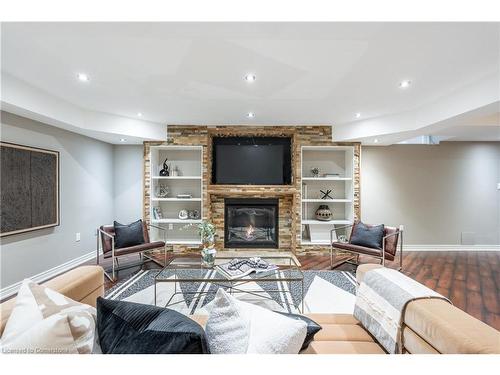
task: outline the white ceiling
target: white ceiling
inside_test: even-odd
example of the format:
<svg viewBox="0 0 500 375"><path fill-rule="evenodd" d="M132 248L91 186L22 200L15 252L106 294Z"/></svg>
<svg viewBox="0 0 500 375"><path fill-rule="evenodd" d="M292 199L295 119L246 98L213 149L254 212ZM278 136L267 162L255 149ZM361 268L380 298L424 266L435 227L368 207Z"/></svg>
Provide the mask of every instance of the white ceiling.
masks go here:
<svg viewBox="0 0 500 375"><path fill-rule="evenodd" d="M137 119L137 112L143 113L142 120L159 124L264 124L269 125L292 124L333 124L346 127L356 120L355 113L361 112L361 121L380 118L423 108L483 80L499 80L499 54L500 36L498 23L9 23L2 25L2 75L8 75L57 98L88 111ZM92 80L87 83L76 81L77 72L86 72ZM258 79L249 85L243 78L247 72L255 73ZM410 89L402 90L397 86L402 79L412 80ZM246 119L245 114L251 110L257 116L253 119Z"/></svg>

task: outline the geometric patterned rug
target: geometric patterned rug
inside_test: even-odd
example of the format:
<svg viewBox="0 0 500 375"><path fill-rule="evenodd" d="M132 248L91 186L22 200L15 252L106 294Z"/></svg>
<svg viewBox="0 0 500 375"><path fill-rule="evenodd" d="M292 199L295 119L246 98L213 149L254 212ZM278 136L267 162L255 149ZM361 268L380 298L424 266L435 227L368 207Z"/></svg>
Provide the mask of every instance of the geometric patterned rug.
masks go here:
<svg viewBox="0 0 500 375"><path fill-rule="evenodd" d="M352 313L354 308L355 294L355 277L351 272L343 271L302 271L304 275L304 313ZM244 290L259 291L259 296L246 293L237 293L233 295L238 299L264 307L271 310L298 313L302 302L300 283L268 282L256 281L241 285L240 289ZM186 283L177 283L177 290L179 294L173 297L169 308L187 315L197 314L204 315L209 314L211 303L219 286L211 283L192 282ZM105 298L154 305L154 279L159 270L141 270L122 281L106 292ZM157 283L157 306L164 306L174 293L174 283ZM192 294L200 291L206 292L202 294ZM176 278L172 273L171 279Z"/></svg>

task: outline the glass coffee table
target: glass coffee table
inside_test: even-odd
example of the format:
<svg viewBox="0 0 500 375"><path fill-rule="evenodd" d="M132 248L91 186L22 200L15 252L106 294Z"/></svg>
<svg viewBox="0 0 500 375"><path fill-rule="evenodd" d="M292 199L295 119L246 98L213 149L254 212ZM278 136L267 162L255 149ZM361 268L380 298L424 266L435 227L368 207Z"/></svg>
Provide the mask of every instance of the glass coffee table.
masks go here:
<svg viewBox="0 0 500 375"><path fill-rule="evenodd" d="M193 291L181 290L181 283L200 283L213 285L223 288L231 294L245 293L262 298L273 299L271 294L289 294L289 299L293 304L292 290L298 291L300 302L295 306L302 314L304 310L304 278L297 259L292 255L265 255L259 257L269 263L278 266L275 270L258 273L252 273L241 278L230 279L226 275L219 271L217 265L227 263L236 257L232 256L217 256L214 266L210 268L204 267L201 262L201 257L185 256L180 255L171 261L154 277L154 302L157 306L157 287L159 283L174 283L173 293L168 300L165 307L184 302L184 299L174 302L174 296L179 295L191 294L194 298L203 294L216 293L218 288L205 288ZM267 283L270 287L256 289L248 288L250 283ZM237 255L238 259L248 259L255 256ZM284 283L288 284L288 290L283 287Z"/></svg>

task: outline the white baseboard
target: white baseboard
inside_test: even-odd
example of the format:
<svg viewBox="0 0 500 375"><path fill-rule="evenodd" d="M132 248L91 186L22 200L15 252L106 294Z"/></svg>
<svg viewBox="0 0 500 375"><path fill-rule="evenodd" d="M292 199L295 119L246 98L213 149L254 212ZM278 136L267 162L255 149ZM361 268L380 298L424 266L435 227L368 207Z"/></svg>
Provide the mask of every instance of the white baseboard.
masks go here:
<svg viewBox="0 0 500 375"><path fill-rule="evenodd" d="M28 278L37 283L41 283L47 280L63 273L77 266L90 260L95 258L96 254L95 250L88 253L45 271ZM17 293L22 283L22 281L13 284L8 286L4 288L0 289L0 300L7 298Z"/></svg>
<svg viewBox="0 0 500 375"><path fill-rule="evenodd" d="M464 251L483 252L487 251L490 252L496 251L500 251L500 245L413 245L404 245L403 251L409 251L407 252L416 251Z"/></svg>

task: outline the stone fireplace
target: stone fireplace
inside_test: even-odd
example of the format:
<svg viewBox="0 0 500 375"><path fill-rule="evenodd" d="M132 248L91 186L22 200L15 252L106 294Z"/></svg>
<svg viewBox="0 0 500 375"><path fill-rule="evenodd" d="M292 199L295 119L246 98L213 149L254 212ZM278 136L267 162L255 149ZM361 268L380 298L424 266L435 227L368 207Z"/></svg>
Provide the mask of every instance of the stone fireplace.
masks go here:
<svg viewBox="0 0 500 375"><path fill-rule="evenodd" d="M187 146L202 146L201 175L201 211L202 219L212 221L216 230L216 247L218 251L271 251L291 251L296 253L329 252L329 246L301 243L301 193L302 187L301 158L303 146L335 146L349 145L354 146L354 163L353 184L354 196L353 203L355 220L360 218L359 161L361 148L359 143L336 143L332 135L332 126L196 126L168 125L166 139L162 141L144 143L144 220L150 222L151 186L152 167L150 156L150 147L163 145L180 147ZM291 169L292 173L290 185L221 184L213 180L213 139L222 137L281 137L291 139ZM242 234L241 229L233 230L229 239L226 229L226 201L231 199L240 200L276 200L278 215L273 218L278 221L273 230L266 225L258 231L265 238L250 247L248 242L257 242L235 237L236 233ZM171 240L167 247L175 252L188 252L199 251L201 245L190 241L176 243ZM250 236L255 235L255 224L251 228L243 226L251 231ZM241 210L238 220L245 219L245 210ZM179 180L178 184L182 184L184 180ZM254 223L259 225L260 221Z"/></svg>
<svg viewBox="0 0 500 375"><path fill-rule="evenodd" d="M279 206L277 198L226 198L224 201L224 239L225 247L234 248L279 248Z"/></svg>

